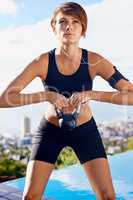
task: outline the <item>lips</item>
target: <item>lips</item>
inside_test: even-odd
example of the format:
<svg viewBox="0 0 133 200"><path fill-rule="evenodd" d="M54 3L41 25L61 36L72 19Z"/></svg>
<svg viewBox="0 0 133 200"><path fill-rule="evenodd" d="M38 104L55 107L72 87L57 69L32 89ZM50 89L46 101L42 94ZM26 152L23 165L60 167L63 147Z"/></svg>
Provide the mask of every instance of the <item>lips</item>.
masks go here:
<svg viewBox="0 0 133 200"><path fill-rule="evenodd" d="M63 35L73 35L70 33L66 33Z"/></svg>
<svg viewBox="0 0 133 200"><path fill-rule="evenodd" d="M64 34L64 36L72 36L72 34Z"/></svg>

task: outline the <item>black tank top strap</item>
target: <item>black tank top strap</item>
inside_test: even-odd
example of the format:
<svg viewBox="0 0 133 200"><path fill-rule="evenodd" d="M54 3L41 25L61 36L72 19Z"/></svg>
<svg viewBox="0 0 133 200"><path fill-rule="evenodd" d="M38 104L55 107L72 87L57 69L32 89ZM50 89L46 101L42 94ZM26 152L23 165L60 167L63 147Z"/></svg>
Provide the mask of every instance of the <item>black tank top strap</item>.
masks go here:
<svg viewBox="0 0 133 200"><path fill-rule="evenodd" d="M82 49L83 53L82 51L82 57L80 65L81 70L80 68L80 74L83 74L81 75L87 78L89 77L87 77L88 71L88 66L89 68L88 64L89 66L88 61L88 51L86 49Z"/></svg>
<svg viewBox="0 0 133 200"><path fill-rule="evenodd" d="M86 49L82 49L83 52L82 57L81 64L84 65L88 65L88 51Z"/></svg>
<svg viewBox="0 0 133 200"><path fill-rule="evenodd" d="M55 54L54 56L55 52L55 49L53 49L49 52L48 57L48 74L54 74L55 72Z"/></svg>

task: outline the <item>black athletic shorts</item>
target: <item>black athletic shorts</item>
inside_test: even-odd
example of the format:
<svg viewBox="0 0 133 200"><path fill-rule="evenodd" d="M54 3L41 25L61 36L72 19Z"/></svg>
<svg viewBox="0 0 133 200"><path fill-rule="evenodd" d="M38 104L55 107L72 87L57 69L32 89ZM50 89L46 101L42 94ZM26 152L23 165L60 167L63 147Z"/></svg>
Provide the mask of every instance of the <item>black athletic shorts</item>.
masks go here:
<svg viewBox="0 0 133 200"><path fill-rule="evenodd" d="M78 126L74 129L71 131L67 131L47 121L45 117L43 117L33 137L32 142L32 146L30 160L38 160L48 162L54 164L55 164L56 161L59 154L64 147L69 146L74 150L81 164L82 164L88 161L98 158L103 158L101 157L107 158L107 156L103 145L102 140L95 121L93 117L92 115L92 117L89 121L82 124Z"/></svg>

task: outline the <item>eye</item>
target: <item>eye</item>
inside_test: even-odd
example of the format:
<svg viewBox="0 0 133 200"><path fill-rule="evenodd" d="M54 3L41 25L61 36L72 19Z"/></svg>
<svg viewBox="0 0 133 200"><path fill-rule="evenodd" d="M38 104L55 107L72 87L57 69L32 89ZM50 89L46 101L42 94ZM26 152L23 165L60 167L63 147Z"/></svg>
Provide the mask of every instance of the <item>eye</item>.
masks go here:
<svg viewBox="0 0 133 200"><path fill-rule="evenodd" d="M65 22L65 20L60 20L59 23L60 24Z"/></svg>
<svg viewBox="0 0 133 200"><path fill-rule="evenodd" d="M73 20L74 23L80 23L80 21L78 20Z"/></svg>

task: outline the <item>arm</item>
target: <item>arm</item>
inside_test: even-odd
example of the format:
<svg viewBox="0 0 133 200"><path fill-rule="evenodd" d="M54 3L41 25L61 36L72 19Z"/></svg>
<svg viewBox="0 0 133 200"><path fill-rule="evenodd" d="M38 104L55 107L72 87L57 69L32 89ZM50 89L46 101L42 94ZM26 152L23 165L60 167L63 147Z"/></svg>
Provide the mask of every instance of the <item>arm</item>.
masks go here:
<svg viewBox="0 0 133 200"><path fill-rule="evenodd" d="M45 56L43 55L37 59L33 60L16 78L12 81L0 97L0 107L2 108L11 107L15 107L25 105L27 104L38 103L46 100L46 93L44 92L40 92L29 94L24 94L20 93L33 79L37 77L41 77L41 71L42 65L45 61Z"/></svg>
<svg viewBox="0 0 133 200"><path fill-rule="evenodd" d="M96 91L92 91L90 92L89 92L88 96L89 96L91 100L93 100L97 101L110 103L114 104L125 105L133 105L133 92L122 92L124 91L118 92L110 92Z"/></svg>
<svg viewBox="0 0 133 200"><path fill-rule="evenodd" d="M100 60L99 61L96 67L96 75L100 76L109 83L112 87L116 89L118 91L113 92L95 91L90 91L90 99L98 101L105 102L122 105L133 105L133 84L121 74L120 73L117 69L117 68L113 66L110 62L101 56L97 54L96 55L96 60Z"/></svg>

